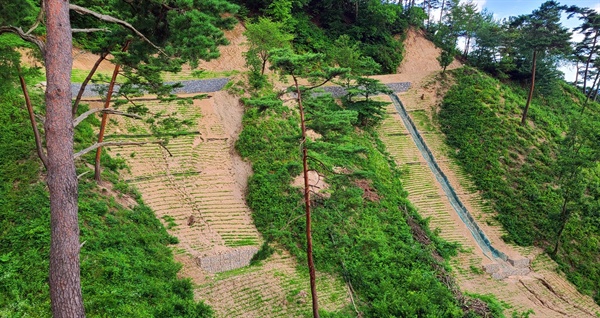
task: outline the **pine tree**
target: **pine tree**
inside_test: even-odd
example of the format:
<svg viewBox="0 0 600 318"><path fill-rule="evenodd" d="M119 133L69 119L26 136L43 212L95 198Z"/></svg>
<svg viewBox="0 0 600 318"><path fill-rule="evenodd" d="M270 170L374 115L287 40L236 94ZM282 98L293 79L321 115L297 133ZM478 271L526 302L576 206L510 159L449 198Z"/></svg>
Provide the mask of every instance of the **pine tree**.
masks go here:
<svg viewBox="0 0 600 318"><path fill-rule="evenodd" d="M310 279L313 313L313 317L319 318L318 305L318 298L316 288L316 277L312 249L311 216L311 206L308 170L307 140L306 129L305 110L303 102L303 97L311 90L322 86L336 77L346 73L348 69L326 67L322 65L325 56L322 54L311 53L303 54L296 54L290 49L280 49L273 51L271 61L272 68L280 72L281 76L291 76L294 84L290 89L295 93L300 115L300 120L302 136L301 139L304 182L304 200L306 216L306 225L307 255ZM313 85L308 87L299 84L299 80L302 78L308 78Z"/></svg>
<svg viewBox="0 0 600 318"><path fill-rule="evenodd" d="M122 86L123 95L141 83L151 94L168 95L173 86L163 85L159 74L165 70L178 70L185 61L196 67L199 59L209 59L218 56L217 46L227 43L220 28L231 26L235 19L223 15L228 12L233 13L238 8L224 1L197 2L191 1L149 1L135 2L109 1L100 5L92 1L81 1L71 5L68 1L44 0L39 8L35 2L29 0L19 3L18 8L0 18L0 36L10 32L37 49L46 67L47 87L45 97L44 143L38 142L38 153L47 170L47 182L50 195L51 229L50 265L49 281L53 317L85 317L80 284L78 210L78 187L74 158L82 153L73 154L74 125L85 118L73 118L77 105L71 103L71 90L72 46L73 40L102 56L131 39L131 47L127 54L115 54L115 63L122 65L129 81ZM11 63L0 63L18 70L19 66L12 49L0 49L2 62L6 56ZM0 0L3 9L14 6L14 1ZM27 101L27 90L20 72L14 71L21 79L23 91ZM37 124L29 106L33 131L37 133ZM87 149L94 150L103 144L99 143ZM46 144L46 151L40 147Z"/></svg>
<svg viewBox="0 0 600 318"><path fill-rule="evenodd" d="M563 27L560 21L561 13L565 8L555 1L547 1L541 5L539 9L535 10L530 15L523 15L516 18L511 25L516 28L519 32L520 37L519 42L521 42L524 50L530 51L532 55L531 74L531 83L526 105L525 106L521 118L521 124L524 125L526 120L528 111L534 91L536 78L536 66L540 55L568 55L571 49L569 41L572 36L568 29Z"/></svg>

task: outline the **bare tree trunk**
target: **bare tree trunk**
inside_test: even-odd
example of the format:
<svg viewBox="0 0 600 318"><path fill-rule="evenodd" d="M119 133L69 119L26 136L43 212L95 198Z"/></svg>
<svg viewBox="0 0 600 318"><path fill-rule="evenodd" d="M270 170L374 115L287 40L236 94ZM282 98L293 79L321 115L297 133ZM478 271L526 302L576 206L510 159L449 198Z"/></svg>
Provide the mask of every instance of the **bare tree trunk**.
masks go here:
<svg viewBox="0 0 600 318"><path fill-rule="evenodd" d="M431 8L431 4L430 0L428 1L427 2L427 27L429 30L430 24Z"/></svg>
<svg viewBox="0 0 600 318"><path fill-rule="evenodd" d="M534 49L533 56L532 73L531 84L530 88L526 105L522 114L521 125L524 125L526 121L528 110L529 109L533 94L535 85L536 62L537 58L537 51L535 50Z"/></svg>
<svg viewBox="0 0 600 318"><path fill-rule="evenodd" d="M595 88L593 92L594 97L593 98L592 97L593 101L596 101L596 99L598 95L598 91L600 88L600 82L597 81L596 84ZM597 74L597 78L598 80L598 75L600 74Z"/></svg>
<svg viewBox="0 0 600 318"><path fill-rule="evenodd" d="M554 248L552 252L552 255L556 256L558 251L560 240L563 232L569 219L567 213L567 200L566 196L565 196L561 210L561 226L558 233L557 232L557 236Z"/></svg>
<svg viewBox="0 0 600 318"><path fill-rule="evenodd" d="M590 95L586 92L587 84L587 78L589 69L589 65L593 56L595 52L594 52L596 47L596 43L598 35L598 31L596 31L593 42L591 51L586 62L584 74L583 93Z"/></svg>
<svg viewBox="0 0 600 318"><path fill-rule="evenodd" d="M307 253L312 301L313 315L314 318L319 318L318 307L318 300L316 288L316 277L312 249L311 220L310 195L307 159L306 134L306 130L302 100L302 93L299 87L298 82L296 77L293 77L295 85L300 114L302 137L302 154L304 182L304 197L305 201L306 223Z"/></svg>
<svg viewBox="0 0 600 318"><path fill-rule="evenodd" d="M583 115L590 99L593 94L597 94L598 88L598 82L600 75L600 71L598 71L594 80L591 87L590 86L590 90L586 95L586 99L582 107L580 114Z"/></svg>
<svg viewBox="0 0 600 318"><path fill-rule="evenodd" d="M84 92L87 85L95 73L97 69L101 63L106 57L108 54L108 52L103 52L95 63L82 84L74 102L72 108L72 115L74 119L76 115L78 108L79 105Z"/></svg>
<svg viewBox="0 0 600 318"><path fill-rule="evenodd" d="M446 1L447 0L442 0L442 4L441 8L440 17L439 23L442 23L442 21L444 10L445 5Z"/></svg>
<svg viewBox="0 0 600 318"><path fill-rule="evenodd" d="M117 76L119 71L120 65L116 63L114 70L109 86L105 103L104 107L105 109L109 108ZM100 160L102 148L98 146L95 158L95 171L94 178L97 182L101 182L101 173ZM105 111L102 116L102 119L99 134L98 141L99 145L103 141L108 115ZM129 39L124 46L121 52L126 52L131 41Z"/></svg>
<svg viewBox="0 0 600 318"><path fill-rule="evenodd" d="M579 73L579 61L577 61L576 64L576 77L574 82L575 86L577 85Z"/></svg>
<svg viewBox="0 0 600 318"><path fill-rule="evenodd" d="M264 74L266 68L267 58L264 58L262 64L261 71L261 75L265 75Z"/></svg>
<svg viewBox="0 0 600 318"><path fill-rule="evenodd" d="M36 146L37 153L44 166L44 168L48 168L47 158L44 152L42 143L40 135L34 113L33 108L28 92L25 80L22 75L20 66L16 65L19 73L19 77L20 83L26 103L26 105L28 112L34 135Z"/></svg>
<svg viewBox="0 0 600 318"><path fill-rule="evenodd" d="M465 48L463 55L464 58L466 59L468 55L469 51L470 44L471 38L470 34L468 37L467 35L467 38Z"/></svg>
<svg viewBox="0 0 600 318"><path fill-rule="evenodd" d="M74 134L71 110L71 96L72 40L68 1L52 0L45 0L47 38L45 58L47 83L46 96L46 120L45 124L48 162L48 171L47 182L49 190L51 219L51 238L49 275L50 297L53 316L57 318L85 317L80 280L80 265L79 254L80 250L78 218L78 185L73 156L73 138Z"/></svg>

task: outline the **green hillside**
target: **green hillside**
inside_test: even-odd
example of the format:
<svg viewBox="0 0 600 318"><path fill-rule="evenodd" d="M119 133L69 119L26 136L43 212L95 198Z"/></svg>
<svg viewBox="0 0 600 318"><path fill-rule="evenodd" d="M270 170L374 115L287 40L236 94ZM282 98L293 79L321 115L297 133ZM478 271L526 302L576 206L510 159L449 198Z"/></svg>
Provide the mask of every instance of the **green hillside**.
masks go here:
<svg viewBox="0 0 600 318"><path fill-rule="evenodd" d="M78 173L88 172L79 179L79 217L82 247L81 256L82 289L87 314L92 317L212 317L212 310L202 303L193 301L192 285L189 279L178 279L177 274L181 265L174 262L172 253L167 244L176 242L176 238L168 235L163 226L150 209L141 202L135 191L119 180L117 172L124 167L120 161L104 156L103 163L107 168L104 174L105 178L115 183L108 187L119 190L114 192L96 184L93 180L93 172L83 164L79 164ZM40 163L36 155L34 142L23 99L18 90L10 90L0 94L0 202L0 317L51 317L48 281L50 234L50 219L48 193ZM83 123L79 126L76 139L83 143L90 142L95 135L92 125ZM116 202L125 195L136 198L137 202L133 208L127 208Z"/></svg>
<svg viewBox="0 0 600 318"><path fill-rule="evenodd" d="M455 83L444 98L439 115L439 122L447 138L447 142L454 150L453 155L498 212L498 219L509 233L504 239L522 245L536 245L542 247L560 264L560 268L581 291L594 297L600 303L600 256L598 252L600 247L600 164L600 104L589 101L575 88L562 82L553 93L533 100L526 126L520 125L520 117L527 93L520 85L503 83L472 68L464 68L452 72Z"/></svg>

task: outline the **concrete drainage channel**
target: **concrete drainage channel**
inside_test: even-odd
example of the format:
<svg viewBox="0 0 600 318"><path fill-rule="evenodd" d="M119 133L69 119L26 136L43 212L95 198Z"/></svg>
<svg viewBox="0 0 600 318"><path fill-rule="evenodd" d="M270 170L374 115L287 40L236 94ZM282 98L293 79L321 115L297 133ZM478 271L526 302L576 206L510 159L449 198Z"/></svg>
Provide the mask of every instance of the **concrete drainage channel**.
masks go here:
<svg viewBox="0 0 600 318"><path fill-rule="evenodd" d="M389 94L391 99L404 124L431 171L442 188L448 199L450 204L468 229L488 260L484 262L483 268L496 279L503 279L509 276L516 275L525 275L530 272L529 265L529 259L520 257L510 257L493 246L490 241L461 201L445 175L438 165L434 157L422 137L417 130L415 125L398 97L394 94Z"/></svg>

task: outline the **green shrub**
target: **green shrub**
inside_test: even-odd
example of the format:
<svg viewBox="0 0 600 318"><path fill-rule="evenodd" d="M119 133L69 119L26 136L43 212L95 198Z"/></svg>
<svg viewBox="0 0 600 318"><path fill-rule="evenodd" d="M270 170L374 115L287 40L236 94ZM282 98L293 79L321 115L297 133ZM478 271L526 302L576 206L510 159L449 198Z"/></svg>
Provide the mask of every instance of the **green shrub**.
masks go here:
<svg viewBox="0 0 600 318"><path fill-rule="evenodd" d="M323 136L319 139L306 141L309 152L309 168L318 171L329 185L329 197L313 195L313 243L315 264L319 270L337 273L350 282L358 294L360 310L368 317L403 317L414 316L461 317L462 311L451 293L438 279L431 265L434 261L428 249L414 240L401 208L405 208L418 220L416 212L408 203L399 178L399 172L390 165L391 160L376 145L381 145L374 133L356 131L342 109L332 99L324 97L306 101L306 111L314 120L307 121L308 128L317 131ZM290 185L293 178L301 174L300 163L298 117L287 108L270 107L260 112L256 103L250 103L244 118L244 128L236 145L241 154L252 162L254 174L249 180L247 200L252 210L255 223L265 238L283 245L304 265L306 261L305 221L303 217L302 192ZM379 197L378 203L363 198L364 190L356 184L358 179L365 179ZM347 174L334 173L334 167L343 167L352 171ZM447 253L451 246L439 244Z"/></svg>

